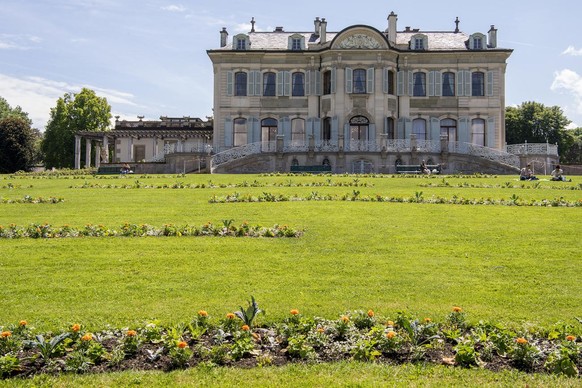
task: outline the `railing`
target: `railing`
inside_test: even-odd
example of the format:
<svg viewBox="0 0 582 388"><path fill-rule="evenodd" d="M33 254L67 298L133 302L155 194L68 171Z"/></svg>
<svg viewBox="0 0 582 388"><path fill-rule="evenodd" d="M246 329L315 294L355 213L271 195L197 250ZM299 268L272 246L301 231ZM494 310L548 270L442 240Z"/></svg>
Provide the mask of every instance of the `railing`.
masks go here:
<svg viewBox="0 0 582 388"><path fill-rule="evenodd" d="M221 165L234 160L241 159L249 155L258 154L262 152L274 152L272 151L263 151L263 149L270 150L276 150L276 145L274 140L270 142L259 142L247 144L242 146L236 147L230 149L213 155L211 159L211 169L212 171L217 167Z"/></svg>
<svg viewBox="0 0 582 388"><path fill-rule="evenodd" d="M553 144L545 143L524 143L522 144L516 144L506 145L506 152L517 155L532 155L530 154L539 155L551 155L558 156L558 146Z"/></svg>
<svg viewBox="0 0 582 388"><path fill-rule="evenodd" d="M495 149L486 147L471 143L457 142L449 142L448 145L449 152L462 154L476 156L496 162L518 168L520 167L519 157L515 155Z"/></svg>
<svg viewBox="0 0 582 388"><path fill-rule="evenodd" d="M146 160L146 162L164 162L166 158L166 155L180 152L203 153L208 153L209 150L213 150L209 144L201 143L192 143L186 142L181 144L177 143L173 143L165 144L162 150L150 159Z"/></svg>

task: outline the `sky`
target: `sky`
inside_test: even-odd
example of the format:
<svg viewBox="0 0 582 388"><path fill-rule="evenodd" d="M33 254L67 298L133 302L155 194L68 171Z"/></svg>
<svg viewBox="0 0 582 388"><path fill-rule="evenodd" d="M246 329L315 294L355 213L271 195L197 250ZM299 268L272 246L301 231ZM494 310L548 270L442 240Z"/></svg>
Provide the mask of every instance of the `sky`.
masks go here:
<svg viewBox="0 0 582 388"><path fill-rule="evenodd" d="M180 117L187 116L204 118L213 114L213 68L205 50L219 48L221 29L226 26L230 39L238 33L250 31L250 18L255 17L257 31L272 31L277 26L283 26L285 31L312 31L315 17L324 17L328 22L328 31L335 32L356 24L366 24L382 31L387 28L387 16L393 10L398 16L398 31L408 26L429 31L453 31L456 16L460 21L460 30L468 34L479 32L486 34L492 24L498 29L498 47L515 50L508 60L506 79L506 106L516 106L527 101L536 101L548 106L559 106L572 122L571 127L582 127L582 2L570 0L537 0L525 1L489 0L484 2L419 0L412 2L374 0L358 3L322 0L267 1L131 0L0 0L0 94L12 107L20 106L33 121L33 126L43 131L58 98L67 93L77 93L86 86L108 100L114 116L136 121L138 114L154 120L161 116Z"/></svg>

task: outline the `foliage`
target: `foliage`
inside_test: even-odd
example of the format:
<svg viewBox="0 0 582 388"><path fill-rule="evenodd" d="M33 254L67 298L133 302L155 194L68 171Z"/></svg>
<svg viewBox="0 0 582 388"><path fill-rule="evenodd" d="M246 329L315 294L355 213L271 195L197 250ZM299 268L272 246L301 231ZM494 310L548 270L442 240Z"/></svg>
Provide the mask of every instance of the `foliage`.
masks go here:
<svg viewBox="0 0 582 388"><path fill-rule="evenodd" d="M264 311L259 308L258 304L253 296L251 296L251 301L247 301L247 306L246 310L243 306L240 306L240 310L233 312L237 317L242 320L245 325L252 327L253 322L257 315L263 313L264 315Z"/></svg>
<svg viewBox="0 0 582 388"><path fill-rule="evenodd" d="M111 108L106 99L97 96L92 89L83 88L78 94L67 93L58 99L55 107L51 109L51 115L46 127L42 148L46 168L74 168L74 141L75 133L79 131L107 131L110 125L111 115Z"/></svg>
<svg viewBox="0 0 582 388"><path fill-rule="evenodd" d="M8 116L0 119L0 173L12 173L21 170L28 171L35 161L35 143L36 139L35 134L26 120L15 116Z"/></svg>
<svg viewBox="0 0 582 388"><path fill-rule="evenodd" d="M9 376L15 372L20 371L20 359L11 353L6 355L0 356L0 378L4 378Z"/></svg>
<svg viewBox="0 0 582 388"><path fill-rule="evenodd" d="M557 106L547 107L540 103L529 101L522 104L516 107L506 107L505 119L506 123L506 140L508 144L518 144L526 142L531 143L544 143L548 142L553 144L560 141L560 136L559 131L565 129L570 122L564 115L562 109Z"/></svg>
<svg viewBox="0 0 582 388"><path fill-rule="evenodd" d="M41 333L36 336L36 340L32 340L31 343L33 346L39 349L39 354L45 361L45 362L52 358L61 354L64 350L62 346L63 341L69 337L69 333L62 333L47 340Z"/></svg>
<svg viewBox="0 0 582 388"><path fill-rule="evenodd" d="M567 340L563 343L559 345L557 349L549 355L546 361L545 366L546 369L555 374L563 374L570 377L578 376L579 372L578 368L576 364L578 360L581 356L580 355L581 348L576 343L574 338L570 340Z"/></svg>

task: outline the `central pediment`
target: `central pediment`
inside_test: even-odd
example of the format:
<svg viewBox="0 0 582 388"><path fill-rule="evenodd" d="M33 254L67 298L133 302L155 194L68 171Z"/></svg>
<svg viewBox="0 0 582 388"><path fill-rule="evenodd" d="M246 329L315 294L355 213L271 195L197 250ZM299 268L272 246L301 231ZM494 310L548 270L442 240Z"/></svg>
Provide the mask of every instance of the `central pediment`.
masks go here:
<svg viewBox="0 0 582 388"><path fill-rule="evenodd" d="M378 49L382 48L380 43L374 38L365 34L353 34L340 41L336 47L343 49Z"/></svg>
<svg viewBox="0 0 582 388"><path fill-rule="evenodd" d="M371 50L386 49L389 47L385 37L377 30L371 27L365 26L353 26L346 29L339 33L334 39L332 44L332 48L337 49L353 49L357 50L362 49Z"/></svg>

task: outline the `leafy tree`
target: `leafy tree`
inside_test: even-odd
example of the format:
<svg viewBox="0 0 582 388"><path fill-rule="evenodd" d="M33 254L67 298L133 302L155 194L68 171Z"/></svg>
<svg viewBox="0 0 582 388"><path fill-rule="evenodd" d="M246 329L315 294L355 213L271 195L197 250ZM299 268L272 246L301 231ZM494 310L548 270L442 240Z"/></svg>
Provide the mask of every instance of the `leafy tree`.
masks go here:
<svg viewBox="0 0 582 388"><path fill-rule="evenodd" d="M562 138L561 145L559 149L560 155L560 159L561 163L568 164L582 164L582 127L580 127L575 129L562 131Z"/></svg>
<svg viewBox="0 0 582 388"><path fill-rule="evenodd" d="M505 115L506 127L506 140L508 144L518 144L526 142L533 143L560 143L561 137L561 132L572 122L565 117L561 108L557 106L547 107L540 103L534 102L525 102L516 107L507 107Z"/></svg>
<svg viewBox="0 0 582 388"><path fill-rule="evenodd" d="M93 90L84 87L79 94L66 93L63 97L58 99L55 107L51 109L51 113L42 144L45 166L49 168L74 168L74 136L77 131L105 131L109 129L111 117L111 108L106 99L97 96Z"/></svg>
<svg viewBox="0 0 582 388"><path fill-rule="evenodd" d="M32 125L32 121L29 118L27 113L23 111L19 105L14 108L12 108L4 98L0 97L0 119L8 117L18 117L24 120L30 126Z"/></svg>
<svg viewBox="0 0 582 388"><path fill-rule="evenodd" d="M30 126L30 122L17 115L8 115L0 120L0 173L12 173L21 170L27 170L33 165L35 154L35 136L33 131Z"/></svg>

